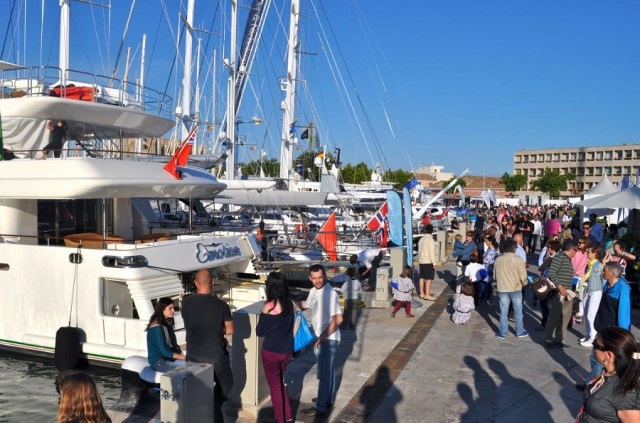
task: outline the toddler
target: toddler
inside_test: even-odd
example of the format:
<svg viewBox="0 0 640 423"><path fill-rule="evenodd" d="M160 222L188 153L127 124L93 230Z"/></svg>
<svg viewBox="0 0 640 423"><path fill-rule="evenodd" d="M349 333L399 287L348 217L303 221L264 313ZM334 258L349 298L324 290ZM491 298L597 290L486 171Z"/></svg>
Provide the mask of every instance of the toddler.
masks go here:
<svg viewBox="0 0 640 423"><path fill-rule="evenodd" d="M464 324L470 319L471 311L475 309L473 296L474 292L474 285L470 282L464 282L461 287L461 292L454 295L454 300L453 304L454 312L451 317L452 321L457 324Z"/></svg>
<svg viewBox="0 0 640 423"><path fill-rule="evenodd" d="M393 287L394 307L391 317L395 317L395 315L403 305L405 306L406 316L407 318L411 318L415 317L411 312L412 294L415 288L413 278L413 268L410 266L406 266L401 276L392 281L392 287L394 282L397 283L397 287Z"/></svg>

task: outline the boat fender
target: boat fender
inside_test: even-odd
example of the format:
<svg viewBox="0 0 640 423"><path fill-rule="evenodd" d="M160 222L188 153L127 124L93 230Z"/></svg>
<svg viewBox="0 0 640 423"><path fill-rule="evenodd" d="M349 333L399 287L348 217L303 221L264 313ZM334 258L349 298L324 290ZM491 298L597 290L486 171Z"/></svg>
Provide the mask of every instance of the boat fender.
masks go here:
<svg viewBox="0 0 640 423"><path fill-rule="evenodd" d="M295 232L298 237L303 239L306 238L306 226L303 224L299 224L295 226Z"/></svg>
<svg viewBox="0 0 640 423"><path fill-rule="evenodd" d="M80 352L81 332L80 328L68 326L59 328L56 333L54 356L54 363L57 370L62 371L74 369L78 363Z"/></svg>
<svg viewBox="0 0 640 423"><path fill-rule="evenodd" d="M131 413L135 408L148 399L152 401L153 394L149 388L153 387L160 383L162 373L154 371L149 365L147 358L142 356L131 356L124 360L121 369L121 391L119 399L111 408L112 410L125 413Z"/></svg>

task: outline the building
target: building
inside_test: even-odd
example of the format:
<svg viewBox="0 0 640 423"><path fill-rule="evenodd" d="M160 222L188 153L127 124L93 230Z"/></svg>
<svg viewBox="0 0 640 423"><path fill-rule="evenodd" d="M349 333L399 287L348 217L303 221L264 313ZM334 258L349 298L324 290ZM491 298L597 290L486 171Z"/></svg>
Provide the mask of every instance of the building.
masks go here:
<svg viewBox="0 0 640 423"><path fill-rule="evenodd" d="M625 175L631 176L633 181L640 168L640 143L618 145L531 150L519 150L514 153L514 174L525 174L528 178L527 187L522 190L521 194L533 194L532 187L533 182L541 176L546 168L559 169L561 174L572 173L576 175L576 180L568 182L568 191L560 192L563 197L580 195L599 182L605 174L614 183L619 184Z"/></svg>
<svg viewBox="0 0 640 423"><path fill-rule="evenodd" d="M434 165L429 166L419 166L416 172L418 174L427 175L431 177L437 181L447 181L456 176L452 173L448 172L443 172L444 166Z"/></svg>

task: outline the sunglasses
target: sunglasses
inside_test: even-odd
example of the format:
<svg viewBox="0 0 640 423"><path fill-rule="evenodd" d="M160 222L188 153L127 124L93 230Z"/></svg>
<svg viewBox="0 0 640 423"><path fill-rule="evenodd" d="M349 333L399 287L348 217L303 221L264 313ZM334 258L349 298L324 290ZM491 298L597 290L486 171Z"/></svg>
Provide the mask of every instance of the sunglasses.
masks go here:
<svg viewBox="0 0 640 423"><path fill-rule="evenodd" d="M594 342L592 345L593 347L593 349L603 351L608 351L606 347L598 344Z"/></svg>

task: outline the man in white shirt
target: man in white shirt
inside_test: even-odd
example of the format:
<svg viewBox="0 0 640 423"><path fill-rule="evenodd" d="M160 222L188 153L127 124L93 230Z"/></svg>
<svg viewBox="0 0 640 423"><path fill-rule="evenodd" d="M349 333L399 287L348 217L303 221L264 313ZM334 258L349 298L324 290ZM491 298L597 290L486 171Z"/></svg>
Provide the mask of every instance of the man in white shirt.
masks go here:
<svg viewBox="0 0 640 423"><path fill-rule="evenodd" d="M542 248L543 246L538 247L538 241L542 232L542 223L540 220L540 216L537 212L534 216L532 223L533 223L533 231L531 237L531 244L530 253L534 253L536 250L536 248Z"/></svg>
<svg viewBox="0 0 640 423"><path fill-rule="evenodd" d="M314 398L315 406L301 411L303 415L322 417L326 415L327 409L335 403L337 389L334 362L335 355L341 339L340 326L343 321L337 293L332 288L330 284L326 283L326 273L324 267L318 263L309 267L309 277L314 287L310 291L306 301L301 301L301 309L311 308L312 312L311 320L317 339L314 345L314 351L318 362L317 366L318 390L317 398Z"/></svg>

